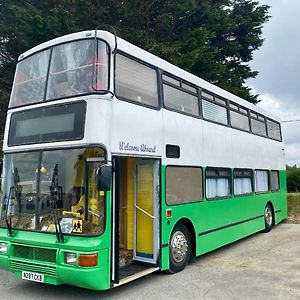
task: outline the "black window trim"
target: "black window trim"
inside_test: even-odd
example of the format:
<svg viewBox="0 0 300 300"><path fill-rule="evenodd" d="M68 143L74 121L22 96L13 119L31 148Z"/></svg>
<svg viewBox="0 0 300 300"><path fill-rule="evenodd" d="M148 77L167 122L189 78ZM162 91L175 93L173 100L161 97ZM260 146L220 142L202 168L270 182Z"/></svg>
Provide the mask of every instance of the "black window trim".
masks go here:
<svg viewBox="0 0 300 300"><path fill-rule="evenodd" d="M162 95L161 93L162 101L162 107L167 110L171 111L188 116L198 119L201 119L201 110L199 104L199 87L188 82L188 81L180 79L180 78L173 75L172 74L165 71L162 71L160 78L161 80ZM165 105L164 94L164 85L166 85L181 91L182 92L189 94L197 98L198 109L198 113L197 115L175 109ZM167 81L163 80L162 75L166 75L180 82L180 86L178 86ZM196 88L197 92L198 93L194 93L181 87L182 83L183 82Z"/></svg>
<svg viewBox="0 0 300 300"><path fill-rule="evenodd" d="M185 205L190 205L202 203L206 201L204 190L205 188L203 184L204 174L204 168L200 166L188 165L177 165L169 164L171 165L166 165L165 172L164 184L165 186L165 203L167 207L171 207ZM201 176L202 182L201 180L202 187L202 191L201 198L199 201L189 202L185 202L178 204L168 204L167 201L166 193L167 189L167 169L168 167L172 167L187 168L196 168L201 170Z"/></svg>
<svg viewBox="0 0 300 300"><path fill-rule="evenodd" d="M250 196L254 194L255 193L254 178L254 173L253 169L247 168L234 168L232 174L233 178L232 182L233 186L233 196L235 197L239 197ZM239 194L235 194L235 190L234 179L237 178L251 178L251 187L252 191L251 193ZM251 176L242 175L240 176L235 176L235 171L251 171Z"/></svg>
<svg viewBox="0 0 300 300"><path fill-rule="evenodd" d="M267 135L268 138L275 141L282 142L282 133L281 126L280 122L278 122L270 118L266 117L266 121ZM275 123L279 125L279 127L280 139L276 139L269 136L268 125L268 121L274 122Z"/></svg>
<svg viewBox="0 0 300 300"><path fill-rule="evenodd" d="M234 109L229 109L229 114L230 126L233 130L234 129L244 132L252 134L251 130L250 121L249 114L246 115L246 114L241 113L241 112ZM232 125L231 120L231 116L230 114L232 110L234 112L240 114L243 116L246 116L248 120L248 122L249 130L247 130L240 128L237 127Z"/></svg>
<svg viewBox="0 0 300 300"><path fill-rule="evenodd" d="M117 49L114 56L114 79L113 77L114 83L114 94L117 99L121 101L127 102L132 104L148 108L158 111L161 109L160 92L160 74L159 69L155 66L145 61L127 53L121 50ZM155 106L136 101L127 98L122 96L119 96L116 92L116 67L117 56L118 54L123 56L134 61L154 70L156 74L157 90L158 103L157 106Z"/></svg>
<svg viewBox="0 0 300 300"><path fill-rule="evenodd" d="M100 143L90 143L90 144L71 146L69 145L65 146L57 146L52 148L42 149L33 149L25 150L23 149L11 151L5 151L2 155L8 154L36 152L58 151L59 150L79 149L84 148L99 148L103 149L104 153L104 157L107 162L108 157L108 153L107 149L105 145ZM104 227L102 232L100 233L95 234L77 233L64 233L64 235L69 236L82 236L86 237L97 238L101 236L106 232L108 223L107 212L107 200L106 202L107 195L107 191L104 191L104 200L105 198L104 205L105 210L104 223ZM35 232L45 234L55 234L55 232L45 231L38 231L30 229L19 229L17 230L28 232ZM4 226L0 226L0 228L5 228Z"/></svg>
<svg viewBox="0 0 300 300"><path fill-rule="evenodd" d="M228 107L207 98L203 98L201 93L201 115L202 119L208 122L223 126L228 127L230 127L230 119L228 115ZM203 102L202 100L204 100L219 106L225 108L226 110L227 124L226 124L216 121L205 118L203 114Z"/></svg>
<svg viewBox="0 0 300 300"><path fill-rule="evenodd" d="M256 195L265 194L270 192L270 173L268 169L254 169L254 191ZM268 190L266 191L256 191L256 171L266 171L268 175Z"/></svg>
<svg viewBox="0 0 300 300"><path fill-rule="evenodd" d="M69 141L76 141L83 140L85 136L85 130L86 130L85 126L86 122L87 106L87 102L84 100L78 100L80 101L76 101L57 103L53 104L44 106L41 107L41 106L24 110L20 110L15 112L11 115L9 128L8 139L7 143L9 147L12 147L26 145L40 144L53 143L57 143ZM14 143L12 144L9 142L11 133L14 128L16 127L12 127L12 116L16 114L26 113L32 111L37 111L37 110L50 108L51 109L55 107L72 105L77 104L78 104L80 103L84 104L85 110L83 118L83 125L82 123L83 128L83 132L81 137L77 138L71 138L62 140L52 141L45 141L39 142L33 141L35 142L18 143Z"/></svg>
<svg viewBox="0 0 300 300"><path fill-rule="evenodd" d="M205 193L205 197L206 201L210 201L229 200L233 198L233 192L232 187L233 183L232 174L232 169L228 167L217 167L207 166L205 169L205 176L202 177L205 177L204 181ZM218 197L210 198L207 197L206 184L206 179L209 178L229 178L229 189L230 194L226 196L222 197ZM208 176L207 178L207 169L223 170L229 171L229 175L227 176Z"/></svg>
<svg viewBox="0 0 300 300"><path fill-rule="evenodd" d="M267 130L266 117L263 115L256 112L252 110L249 110L249 114L250 118L249 117L250 123L250 132L255 135L266 138L268 138ZM251 119L256 120L259 122L263 123L265 127L266 135L263 135L256 133L253 132ZM252 113L256 114L257 117L255 118L256 117L251 116L251 112ZM265 121L259 120L259 118L258 117L262 117L264 120Z"/></svg>
<svg viewBox="0 0 300 300"><path fill-rule="evenodd" d="M276 192L280 192L281 187L280 182L280 174L279 170L277 170L271 169L270 172L269 176L270 180L270 190L272 193ZM271 181L271 176L272 172L276 172L278 176L278 189L274 190L272 190Z"/></svg>
<svg viewBox="0 0 300 300"><path fill-rule="evenodd" d="M95 38L93 37L88 37L84 38L80 38L55 44L44 48L32 53L29 55L25 57L20 58L17 63L18 64L24 60L34 55L47 50L50 49L50 53L49 60L47 68L47 75L45 85L45 89L42 101L27 104L19 106L14 106L12 107L8 106L7 110L22 108L31 106L39 104L47 103L59 100L72 99L70 98L83 97L89 95L95 95L93 94L104 95L109 94L111 87L110 76L111 78L111 63L110 46L106 40L97 37L97 48L98 46L98 41L100 41L104 42L107 46L109 50L108 59L108 85L107 90L100 91L94 90L94 92L82 93L75 95L73 95L55 98L47 100L46 101L46 96L48 84L48 77L50 70L50 64L51 64L53 48L57 46L59 46L73 42L85 40L95 40ZM10 105L10 101L9 99L9 103Z"/></svg>

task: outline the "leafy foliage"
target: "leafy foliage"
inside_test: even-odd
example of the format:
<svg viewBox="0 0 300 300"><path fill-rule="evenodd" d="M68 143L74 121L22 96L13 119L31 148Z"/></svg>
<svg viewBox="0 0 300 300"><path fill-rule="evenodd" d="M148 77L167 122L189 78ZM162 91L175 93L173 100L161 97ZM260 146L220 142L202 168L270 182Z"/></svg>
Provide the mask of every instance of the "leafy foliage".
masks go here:
<svg viewBox="0 0 300 300"><path fill-rule="evenodd" d="M296 165L292 167L288 166L287 167L287 188L288 192L300 192L300 168L297 168Z"/></svg>
<svg viewBox="0 0 300 300"><path fill-rule="evenodd" d="M16 63L19 55L30 48L48 40L68 33L88 29L93 29L100 24L110 24L115 27L119 36L167 60L184 69L236 94L249 101L255 103L259 100L257 95L252 95L249 88L244 85L246 79L257 76L257 72L252 70L248 64L252 60L253 51L257 50L262 44L263 40L261 36L263 24L268 20L268 5L259 5L258 1L248 0L164 0L130 0L126 1L110 0L50 0L46 1L30 0L1 0L0 7L0 80L0 131L2 133L6 106L8 101Z"/></svg>

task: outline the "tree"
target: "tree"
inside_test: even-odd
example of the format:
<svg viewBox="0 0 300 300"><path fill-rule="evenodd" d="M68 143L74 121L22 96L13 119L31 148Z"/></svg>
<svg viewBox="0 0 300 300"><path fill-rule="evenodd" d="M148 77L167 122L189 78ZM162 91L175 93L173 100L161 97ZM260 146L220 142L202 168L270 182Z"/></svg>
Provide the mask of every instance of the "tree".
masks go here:
<svg viewBox="0 0 300 300"><path fill-rule="evenodd" d="M1 0L0 7L0 101L1 106L0 117L0 132L3 131L3 121L6 112L2 109L7 105L17 58L21 53L38 44L58 36L76 31L94 28L100 24L110 24L115 27L119 36L167 60L184 69L236 94L249 101L255 103L259 100L257 95L252 95L249 88L245 86L245 80L256 76L257 72L252 70L248 64L252 60L253 51L257 50L262 44L263 40L261 36L263 24L268 20L268 5L259 5L258 1L248 0L164 0L130 0L126 1L112 0L50 0L46 1L30 0Z"/></svg>
<svg viewBox="0 0 300 300"><path fill-rule="evenodd" d="M300 168L297 168L296 164L294 167L287 166L287 188L288 192L299 192L300 190Z"/></svg>

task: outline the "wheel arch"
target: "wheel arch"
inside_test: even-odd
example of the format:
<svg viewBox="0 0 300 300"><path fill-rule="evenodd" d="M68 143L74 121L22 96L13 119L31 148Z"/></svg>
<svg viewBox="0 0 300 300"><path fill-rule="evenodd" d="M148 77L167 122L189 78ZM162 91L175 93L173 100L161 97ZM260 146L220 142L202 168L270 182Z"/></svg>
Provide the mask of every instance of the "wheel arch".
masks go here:
<svg viewBox="0 0 300 300"><path fill-rule="evenodd" d="M270 205L272 211L273 217L273 226L275 226L276 222L275 218L276 218L274 207L274 206L271 200L269 200L269 202L268 200L265 206L265 207L269 205Z"/></svg>
<svg viewBox="0 0 300 300"><path fill-rule="evenodd" d="M185 217L184 217L180 219L174 224L172 231L173 231L176 226L176 225L180 224L184 224L187 228L190 234L191 242L191 258L196 256L196 235L194 226L192 222L189 218Z"/></svg>

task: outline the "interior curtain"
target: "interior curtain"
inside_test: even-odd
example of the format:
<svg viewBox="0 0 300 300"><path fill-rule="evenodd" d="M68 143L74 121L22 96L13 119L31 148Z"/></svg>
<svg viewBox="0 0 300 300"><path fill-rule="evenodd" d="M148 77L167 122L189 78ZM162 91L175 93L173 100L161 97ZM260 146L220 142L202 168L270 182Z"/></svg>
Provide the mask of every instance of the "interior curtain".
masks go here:
<svg viewBox="0 0 300 300"><path fill-rule="evenodd" d="M222 197L230 195L229 180L228 178L207 178L206 181L206 192L207 198L211 198Z"/></svg>
<svg viewBox="0 0 300 300"><path fill-rule="evenodd" d="M244 177L246 178L234 178L234 189L235 195L237 195L248 194L252 192L252 189L251 178L250 178Z"/></svg>
<svg viewBox="0 0 300 300"><path fill-rule="evenodd" d="M256 192L263 192L268 191L268 171L260 170L256 170L255 173Z"/></svg>

